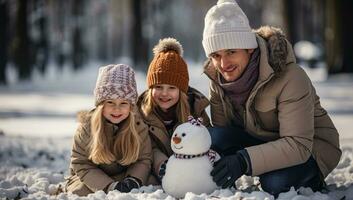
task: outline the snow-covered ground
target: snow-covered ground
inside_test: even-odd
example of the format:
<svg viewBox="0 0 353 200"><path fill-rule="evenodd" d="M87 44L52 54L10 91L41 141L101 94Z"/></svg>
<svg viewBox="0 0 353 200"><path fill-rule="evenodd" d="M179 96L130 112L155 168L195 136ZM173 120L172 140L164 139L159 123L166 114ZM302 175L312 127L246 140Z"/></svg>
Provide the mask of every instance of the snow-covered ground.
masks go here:
<svg viewBox="0 0 353 200"><path fill-rule="evenodd" d="M175 199L163 192L160 187L144 187L126 194L115 191L106 194L102 191L92 194L85 198L65 193L56 194L59 186L64 184L64 177L67 175L72 137L76 127L75 114L79 110L93 108L93 97L92 92L97 74L99 64L93 63L81 71L75 72L65 68L60 72L53 67L49 69L48 75L44 78L35 73L33 82L27 83L17 83L13 71L9 70L10 78L10 86L0 88L0 199L17 199L21 198L30 199ZM320 96L323 107L327 109L339 132L343 153L339 166L325 179L328 184L327 190L314 193L309 189L302 188L297 191L293 190L280 194L279 199L307 200L312 199L353 199L353 136L352 132L353 126L353 75L335 75L322 82L322 71L308 69L308 73L313 80L321 80L321 82L313 82ZM236 182L238 190L233 189L217 190L209 195L196 195L189 192L184 199L274 199L274 197L264 192L252 190L253 186L258 184L258 179L244 176ZM208 95L208 81L206 76L202 74L201 64L193 63L189 65L191 80L191 85ZM145 74L137 73L138 92L142 92L145 88Z"/></svg>

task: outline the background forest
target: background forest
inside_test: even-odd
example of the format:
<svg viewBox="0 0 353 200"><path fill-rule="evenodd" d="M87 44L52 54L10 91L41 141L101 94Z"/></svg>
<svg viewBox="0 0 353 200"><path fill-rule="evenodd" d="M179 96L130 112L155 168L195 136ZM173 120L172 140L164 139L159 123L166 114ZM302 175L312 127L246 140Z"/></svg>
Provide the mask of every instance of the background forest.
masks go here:
<svg viewBox="0 0 353 200"><path fill-rule="evenodd" d="M159 39L165 37L175 37L183 44L185 51L185 57L189 60L202 63L205 58L201 43L204 16L209 8L216 3L216 0L104 0L97 1L90 0L0 0L0 84L7 84L9 80L9 69L15 69L16 80L30 80L34 70L44 75L49 65L53 65L59 68L67 66L75 70L82 68L92 60L107 63L111 63L121 60L145 71L152 56L152 49ZM269 25L280 27L286 34L290 42L297 45L301 53L296 51L299 61L304 61L311 67L323 66L330 73L353 72L353 25L349 19L353 19L353 13L349 11L353 6L353 1L347 0L299 0L295 1L287 0L237 0L239 4L248 16L251 26L255 29L263 25Z"/></svg>

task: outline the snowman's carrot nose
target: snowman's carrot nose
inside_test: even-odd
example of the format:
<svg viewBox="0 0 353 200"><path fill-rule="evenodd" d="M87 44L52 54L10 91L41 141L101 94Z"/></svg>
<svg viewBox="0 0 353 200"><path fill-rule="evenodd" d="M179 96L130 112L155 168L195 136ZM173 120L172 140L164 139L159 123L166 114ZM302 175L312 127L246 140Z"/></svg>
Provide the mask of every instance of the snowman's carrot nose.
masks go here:
<svg viewBox="0 0 353 200"><path fill-rule="evenodd" d="M172 139L175 144L179 144L181 142L181 138L176 136L175 135Z"/></svg>

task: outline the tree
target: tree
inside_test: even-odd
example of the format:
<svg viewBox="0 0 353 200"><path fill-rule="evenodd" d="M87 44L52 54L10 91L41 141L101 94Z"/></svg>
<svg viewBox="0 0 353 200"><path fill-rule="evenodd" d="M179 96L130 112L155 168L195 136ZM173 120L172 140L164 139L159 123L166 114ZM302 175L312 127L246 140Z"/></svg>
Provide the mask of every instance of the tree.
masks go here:
<svg viewBox="0 0 353 200"><path fill-rule="evenodd" d="M12 42L11 48L13 57L13 61L18 70L19 80L29 80L31 76L32 67L33 61L32 61L29 48L30 48L30 40L28 35L27 12L27 8L28 0L18 0L17 3L18 8L16 15L15 34L14 39Z"/></svg>
<svg viewBox="0 0 353 200"><path fill-rule="evenodd" d="M7 1L0 1L0 26L2 29L2 31L0 31L0 75L0 84L6 84L6 74L7 56L7 49L8 43L7 45L8 35L8 18L7 5Z"/></svg>
<svg viewBox="0 0 353 200"><path fill-rule="evenodd" d="M34 25L37 30L38 34L37 38L36 38L34 46L35 48L35 62L41 73L44 74L46 70L46 66L48 62L49 56L49 48L48 33L47 29L48 25L48 17L46 14L45 9L47 8L44 0L38 0L34 2L33 2L36 8L35 12L39 14L35 21Z"/></svg>
<svg viewBox="0 0 353 200"><path fill-rule="evenodd" d="M142 5L144 1L138 0L133 0L132 3L133 21L132 30L132 36L133 34L132 41L132 57L134 62L137 67L142 67L147 65L148 55L148 44L142 33L143 17L142 9L143 5Z"/></svg>
<svg viewBox="0 0 353 200"><path fill-rule="evenodd" d="M353 33L353 27L351 24L351 20L353 17L353 15L350 9L353 5L353 2L349 0L336 1L334 0L326 0L326 42L325 46L327 50L327 55L326 60L329 67L329 73L349 72L353 72L353 41L352 37Z"/></svg>
<svg viewBox="0 0 353 200"><path fill-rule="evenodd" d="M74 26L72 32L72 46L73 44L71 56L72 55L73 68L76 70L79 69L83 66L85 59L85 50L83 40L83 33L82 29L83 23L82 25L83 19L84 1L80 0L74 0L73 3L72 12L74 20Z"/></svg>
<svg viewBox="0 0 353 200"><path fill-rule="evenodd" d="M352 26L353 12L352 14L351 9L353 6L353 2L350 0L342 0L342 9L338 12L342 14L341 18L342 19L341 23L343 24L344 30L342 30L343 36L342 34L343 47L344 51L343 52L343 57L342 72L353 72L353 37L352 39L353 31L353 24Z"/></svg>

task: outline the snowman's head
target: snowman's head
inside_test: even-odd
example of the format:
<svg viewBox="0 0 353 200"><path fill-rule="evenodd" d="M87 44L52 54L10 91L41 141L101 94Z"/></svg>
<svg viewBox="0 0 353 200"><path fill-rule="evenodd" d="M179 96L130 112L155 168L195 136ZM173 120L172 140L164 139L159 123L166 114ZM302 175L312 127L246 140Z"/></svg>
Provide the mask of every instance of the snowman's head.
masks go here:
<svg viewBox="0 0 353 200"><path fill-rule="evenodd" d="M189 121L178 126L175 130L172 136L171 141L171 147L174 152L178 154L195 155L203 153L209 150L211 145L211 137L206 127L202 125L200 121L189 117Z"/></svg>

